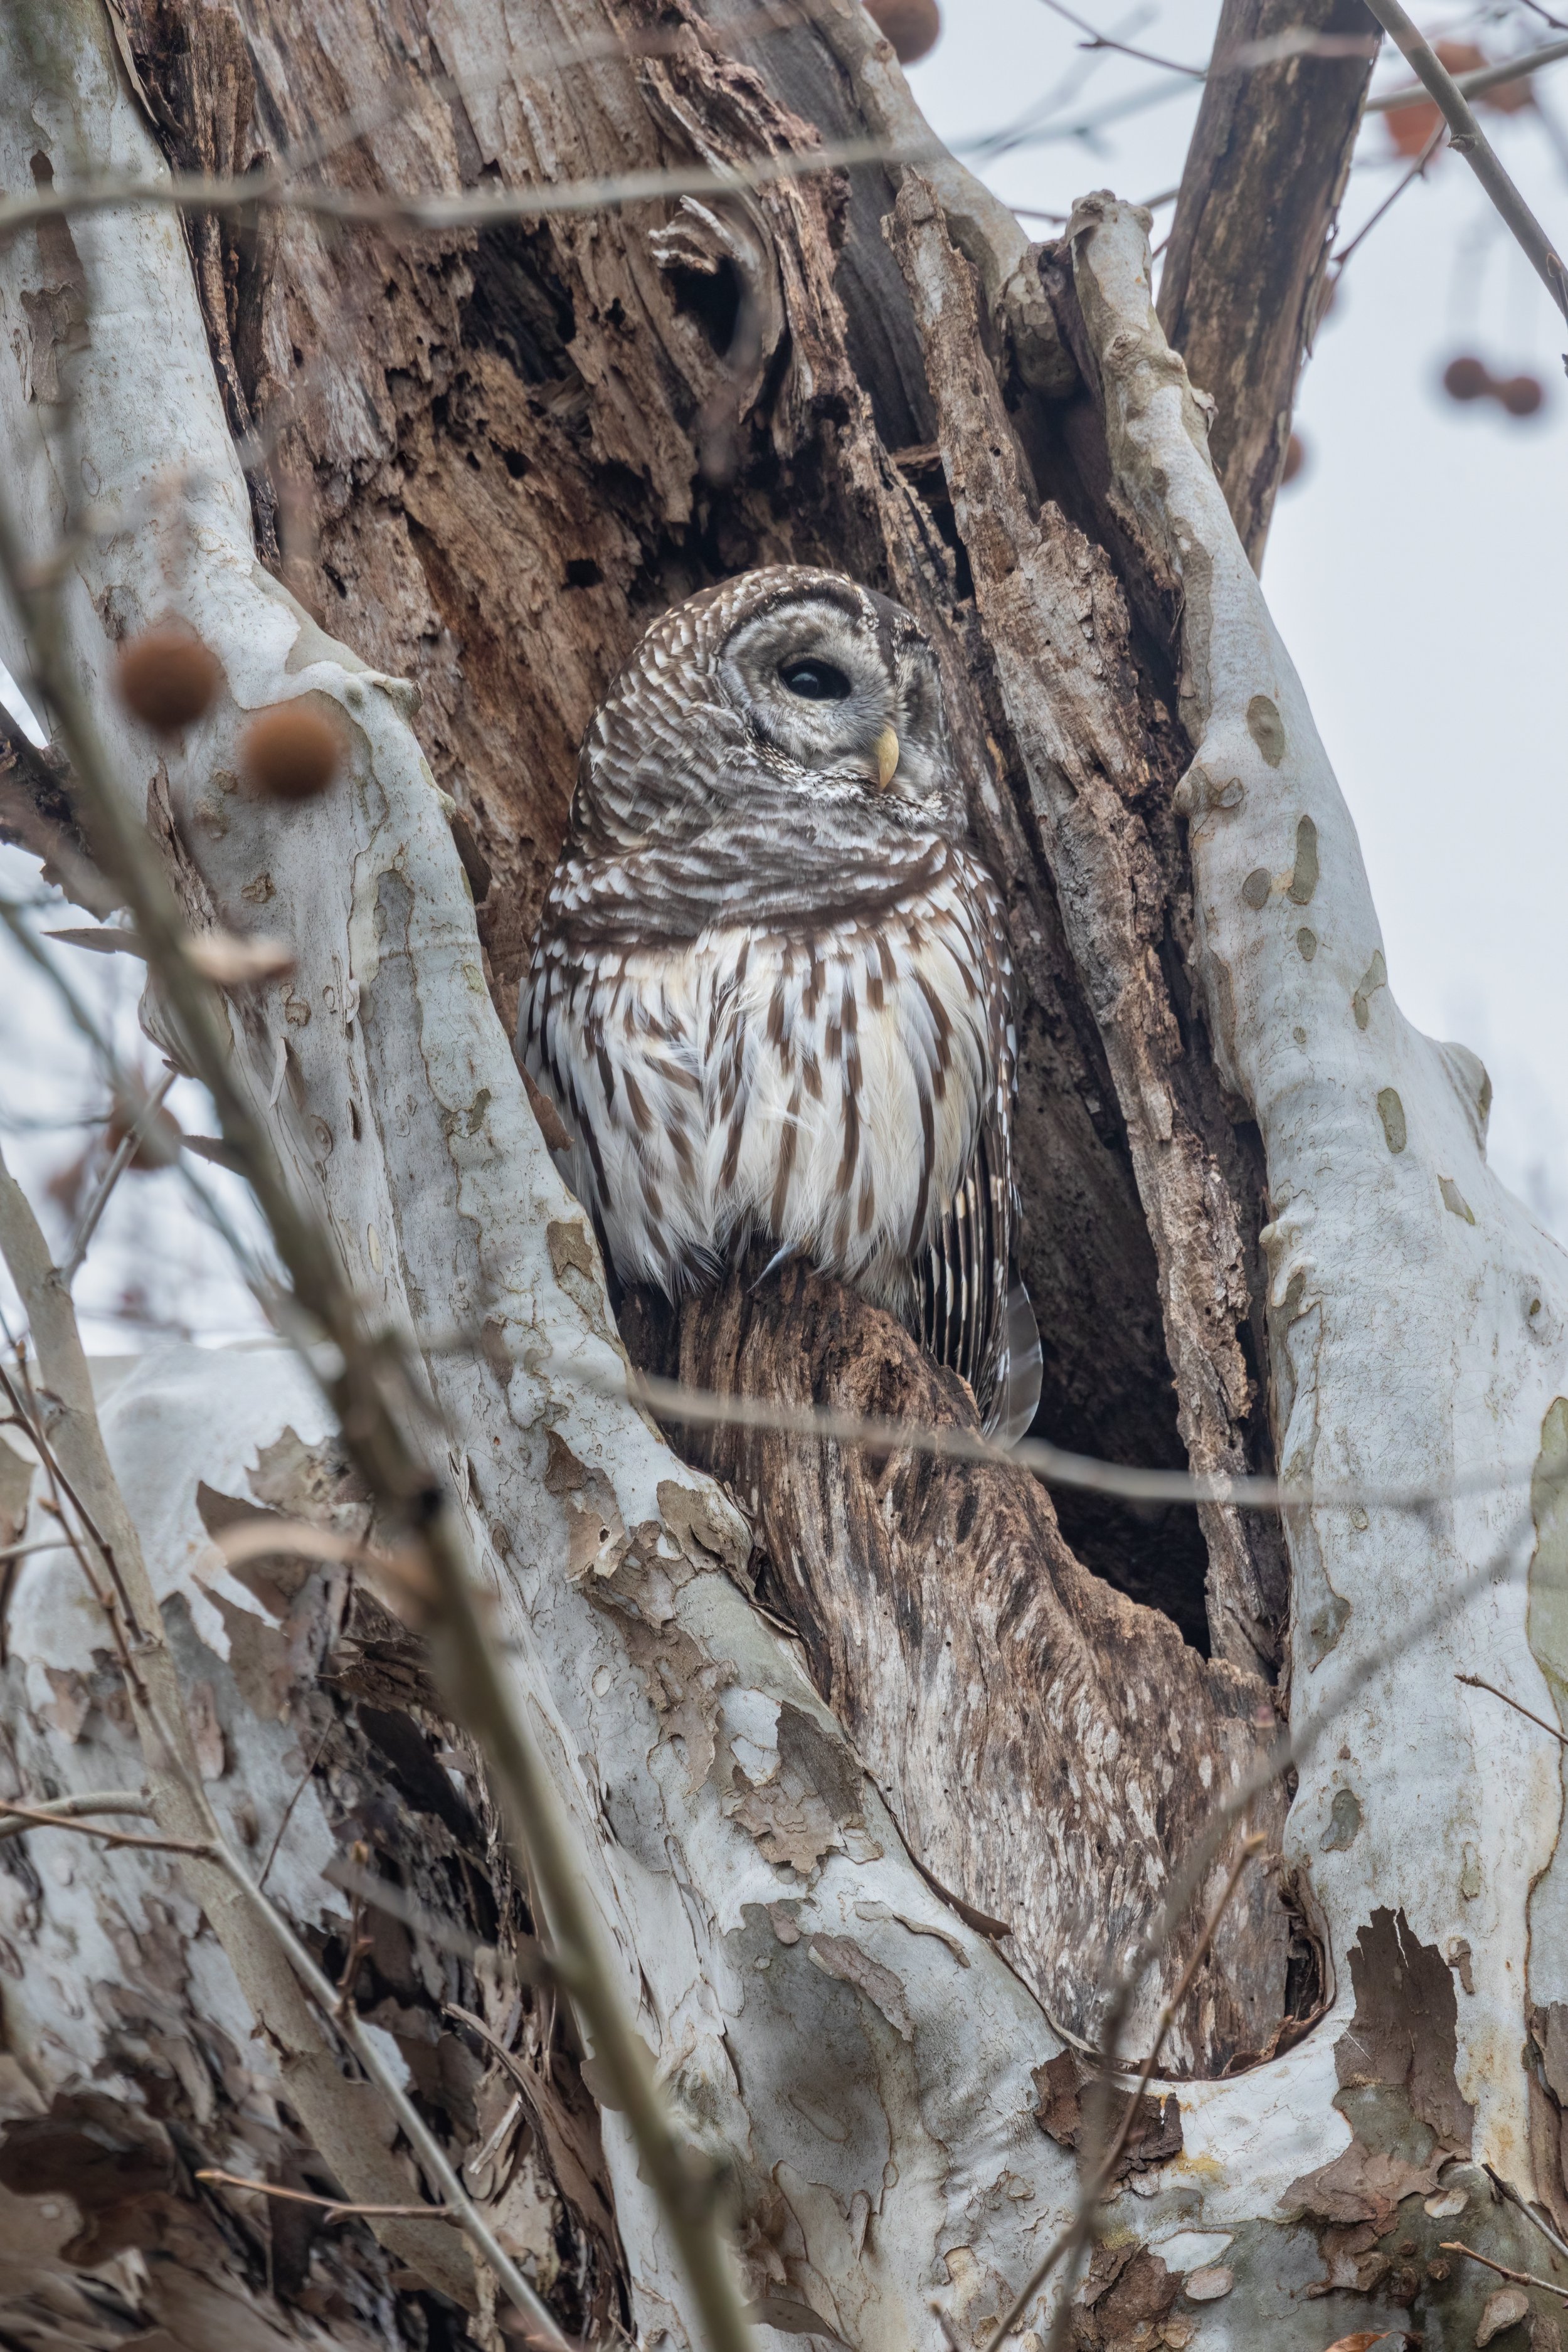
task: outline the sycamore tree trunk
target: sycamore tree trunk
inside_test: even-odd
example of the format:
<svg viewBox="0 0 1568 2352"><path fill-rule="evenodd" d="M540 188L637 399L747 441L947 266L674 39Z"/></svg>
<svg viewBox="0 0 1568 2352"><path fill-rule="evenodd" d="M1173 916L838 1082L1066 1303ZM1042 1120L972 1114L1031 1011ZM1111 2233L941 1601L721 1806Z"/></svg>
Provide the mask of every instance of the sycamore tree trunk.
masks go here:
<svg viewBox="0 0 1568 2352"><path fill-rule="evenodd" d="M16 231L0 247L0 469L33 557L68 546L68 644L127 802L159 842L191 928L282 938L293 971L230 991L233 1066L375 1318L410 1338L508 1671L582 1851L584 1885L683 2132L729 2168L735 2250L756 2327L884 2352L984 2339L1075 2207L1082 2084L1121 1968L1222 1801L1291 1727L1325 1726L1229 1829L1134 1993L1119 2051L1141 2058L1248 1835L1263 1840L1183 1999L1069 2315L1074 2346L1323 2348L1340 2337L1562 2345L1550 2285L1509 2285L1443 2242L1568 2289L1561 2105L1568 2105L1568 1910L1558 1717L1568 1722L1568 1263L1486 1168L1486 1074L1399 1014L1353 831L1254 573L1365 68L1315 89L1253 278L1234 226L1304 64L1293 58L1199 125L1172 331L1213 370L1222 440L1152 310L1146 215L1097 194L1045 248L946 158L446 230L119 205ZM624 1354L701 1388L962 1428L972 1405L883 1315L805 1269L690 1304L609 1296L588 1221L555 1177L506 1040L586 719L642 626L675 598L778 559L834 564L907 604L938 647L979 844L1005 886L1017 971L1025 1267L1046 1339L1040 1434L1119 1462L1317 1481L1311 1505L1141 1508L1042 1486L1018 1468L836 1447L752 1428L659 1430L623 1396ZM349 1571L288 1550L230 1570L218 1538L268 1514L357 1535L368 1515L310 1375L286 1352L169 1349L100 1397L104 1433L159 1596L212 1806L385 2048L498 2232L573 2333L698 2341L685 2276L593 2054L536 1963L532 1896L508 1874L479 1753L447 1719L422 1644ZM494 2340L487 2284L430 2224L353 2221L195 2177L205 2168L364 2204L419 2199L418 2178L370 2083L312 2067L174 1859L0 1822L0 2335L32 2344L434 2346ZM890 50L848 0L787 25L725 0L290 9L261 0L13 0L0 21L0 181L7 196L100 173L237 173L300 157L304 179L373 194L561 187L625 171L726 165L826 140L925 138ZM63 1554L21 1560L6 1624L0 1796L29 1804L142 1781L121 1673ZM110 690L119 642L177 614L220 656L226 693L162 756ZM353 739L352 774L306 808L258 803L236 782L247 716L296 696L334 708ZM6 1524L42 1543L55 1524L18 1453L0 1456Z"/></svg>

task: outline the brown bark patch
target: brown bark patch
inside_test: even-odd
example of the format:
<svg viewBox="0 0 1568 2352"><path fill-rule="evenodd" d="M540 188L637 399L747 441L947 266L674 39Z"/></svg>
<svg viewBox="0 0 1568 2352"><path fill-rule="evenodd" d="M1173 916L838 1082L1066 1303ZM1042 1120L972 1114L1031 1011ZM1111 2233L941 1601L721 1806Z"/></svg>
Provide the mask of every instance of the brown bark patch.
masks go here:
<svg viewBox="0 0 1568 2352"><path fill-rule="evenodd" d="M1409 2196L1432 2194L1444 2164L1471 2149L1475 2108L1461 2097L1457 2083L1457 2002L1452 1972L1436 1948L1420 1943L1401 1914L1379 1907L1362 1929L1349 1957L1357 2009L1336 2046L1337 2105L1352 2127L1352 2144L1328 2164L1293 2181L1282 2202L1331 2226L1323 2242L1331 2273L1318 2291L1329 2292L1344 2271L1363 2269L1374 2242L1388 2231L1398 2205ZM1358 2233L1363 2224L1373 2225L1364 2241Z"/></svg>

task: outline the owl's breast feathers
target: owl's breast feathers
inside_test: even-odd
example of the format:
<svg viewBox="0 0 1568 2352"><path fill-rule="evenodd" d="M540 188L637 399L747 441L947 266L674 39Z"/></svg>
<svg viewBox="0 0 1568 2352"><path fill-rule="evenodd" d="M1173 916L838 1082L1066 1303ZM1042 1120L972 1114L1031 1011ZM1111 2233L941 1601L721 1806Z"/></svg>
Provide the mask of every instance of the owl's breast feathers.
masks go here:
<svg viewBox="0 0 1568 2352"><path fill-rule="evenodd" d="M562 1171L594 1212L620 1276L654 1282L673 1297L715 1273L731 1246L757 1233L839 1275L908 1322L942 1360L964 1374L989 1418L1007 1373L1006 1308L1014 1211L1010 1156L1013 1061L1005 920L999 894L986 871L951 839L910 833L866 847L736 838L721 829L688 843L563 857L544 914L519 1028L526 1066L554 1098L572 1140Z"/></svg>

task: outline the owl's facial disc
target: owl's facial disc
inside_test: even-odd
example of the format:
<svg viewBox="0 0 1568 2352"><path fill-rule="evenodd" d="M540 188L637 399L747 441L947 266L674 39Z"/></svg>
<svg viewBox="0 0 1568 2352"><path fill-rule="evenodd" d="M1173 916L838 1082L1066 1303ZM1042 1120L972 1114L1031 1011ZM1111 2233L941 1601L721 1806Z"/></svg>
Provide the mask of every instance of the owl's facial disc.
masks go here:
<svg viewBox="0 0 1568 2352"><path fill-rule="evenodd" d="M901 713L899 670L885 633L866 610L852 611L828 596L796 595L760 613L737 629L720 656L719 675L726 693L763 744L831 789L880 793L892 783L899 761Z"/></svg>

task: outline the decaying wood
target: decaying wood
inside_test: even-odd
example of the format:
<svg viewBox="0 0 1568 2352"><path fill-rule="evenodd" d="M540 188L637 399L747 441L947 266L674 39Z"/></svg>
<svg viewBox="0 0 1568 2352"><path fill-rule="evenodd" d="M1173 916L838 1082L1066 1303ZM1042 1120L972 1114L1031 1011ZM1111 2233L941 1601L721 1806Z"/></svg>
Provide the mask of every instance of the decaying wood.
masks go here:
<svg viewBox="0 0 1568 2352"><path fill-rule="evenodd" d="M1313 342L1328 291L1327 261L1379 40L1379 26L1358 0L1225 0L1164 259L1158 309L1168 339L1185 360L1193 384L1214 400L1209 450L1239 534L1255 567L1260 566L1287 449L1298 378ZM1251 45L1296 32L1352 49L1350 55L1292 54L1241 71L1224 68Z"/></svg>
<svg viewBox="0 0 1568 2352"><path fill-rule="evenodd" d="M1138 1607L1081 1568L1060 1536L1048 1495L1022 1471L872 1455L795 1438L737 1431L706 1433L695 1454L756 1514L764 1597L798 1630L816 1685L884 1793L916 1859L973 1910L1008 1926L1005 1950L1069 2038L1095 2045L1108 1988L1204 1825L1214 1794L1232 1789L1266 1750L1275 1721L1258 1677L1194 1652L1163 1614ZM690 1386L939 1427L974 1425L973 1400L891 1320L824 1276L796 1267L757 1286L749 1268L680 1317L678 1372ZM1215 2074L1277 2045L1286 2021L1291 1923L1276 1871L1252 1872L1177 2019L1165 2072ZM1203 1891L1140 1989L1123 2046L1144 2050L1244 1837L1261 1829L1277 1851L1287 1801L1270 1790L1215 1857ZM811 1846L805 1815L778 1829ZM1089 1948L1102 1953L1101 1973L1082 1966ZM634 1349L649 1345L633 1319L626 1333Z"/></svg>
<svg viewBox="0 0 1568 2352"><path fill-rule="evenodd" d="M1156 1259L1182 1434L1194 1469L1247 1467L1247 1433L1258 1402L1241 1338L1250 1309L1245 1240L1236 1199L1193 1108L1194 1087L1162 953L1166 950L1172 899L1156 845L1171 847L1170 778L1151 757L1132 655L1127 604L1107 558L1053 506L1037 507L994 376L972 362L979 330L970 271L947 234L928 185L908 173L892 229L925 341L946 476L975 592L1072 950L1104 1040ZM1265 1523L1225 1505L1203 1507L1209 1557L1208 1618L1217 1654L1250 1666L1274 1659L1281 1600L1278 1552Z"/></svg>

